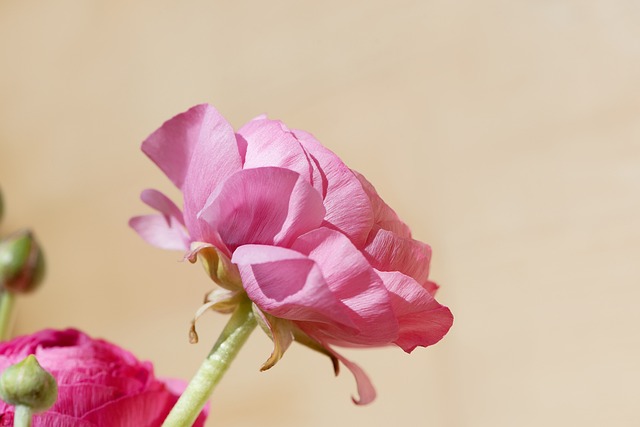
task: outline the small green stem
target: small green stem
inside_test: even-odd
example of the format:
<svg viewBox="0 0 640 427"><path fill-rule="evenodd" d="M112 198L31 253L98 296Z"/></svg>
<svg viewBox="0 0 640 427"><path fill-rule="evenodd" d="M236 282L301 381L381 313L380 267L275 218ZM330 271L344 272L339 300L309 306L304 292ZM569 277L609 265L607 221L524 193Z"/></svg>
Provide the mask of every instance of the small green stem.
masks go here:
<svg viewBox="0 0 640 427"><path fill-rule="evenodd" d="M5 289L0 292L0 341L6 341L9 337L10 328L12 321L12 315L15 298L14 294Z"/></svg>
<svg viewBox="0 0 640 427"><path fill-rule="evenodd" d="M14 422L14 427L31 427L33 413L32 409L27 406L23 405L18 405L15 407Z"/></svg>
<svg viewBox="0 0 640 427"><path fill-rule="evenodd" d="M257 324L251 308L251 302L247 299L239 304L217 341L184 392L163 423L163 427L191 427L201 411L214 389Z"/></svg>

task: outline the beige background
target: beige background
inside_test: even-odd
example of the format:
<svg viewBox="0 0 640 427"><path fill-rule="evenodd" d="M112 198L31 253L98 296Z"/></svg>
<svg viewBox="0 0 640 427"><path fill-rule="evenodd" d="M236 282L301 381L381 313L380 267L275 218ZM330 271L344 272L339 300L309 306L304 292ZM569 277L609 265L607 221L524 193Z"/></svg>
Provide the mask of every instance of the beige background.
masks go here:
<svg viewBox="0 0 640 427"><path fill-rule="evenodd" d="M181 255L146 246L126 225L129 216L149 212L137 198L141 189L154 186L176 196L169 181L139 152L139 143L166 119L196 103L211 102L236 126L263 112L312 133L373 182L385 198L413 228L416 237L434 246L432 277L443 285L438 300L451 307L457 319L450 334L437 346L406 356L398 348L346 352L369 372L379 391L378 401L365 408L354 407L348 398L356 389L347 371L335 380L327 360L300 347L293 348L273 371L258 373L258 367L271 350L267 338L257 332L214 394L210 426L389 426L629 426L639 425L640 341L638 332L640 285L640 3L634 0L336 1L54 1L0 0L0 180L8 209L2 232L32 226L47 250L49 266L47 281L39 293L19 301L18 333L49 327L77 326L126 347L144 359L153 359L158 374L188 378L195 371L225 320L211 313L200 323L202 345L187 344L187 323L210 285L199 267L177 262Z"/></svg>

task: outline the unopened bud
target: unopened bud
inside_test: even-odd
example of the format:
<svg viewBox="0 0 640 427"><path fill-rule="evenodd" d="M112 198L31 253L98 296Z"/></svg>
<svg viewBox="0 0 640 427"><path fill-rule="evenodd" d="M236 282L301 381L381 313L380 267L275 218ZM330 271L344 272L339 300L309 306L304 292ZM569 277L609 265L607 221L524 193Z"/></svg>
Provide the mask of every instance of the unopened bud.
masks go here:
<svg viewBox="0 0 640 427"><path fill-rule="evenodd" d="M41 282L44 275L45 267L44 256L38 244L30 231L25 230L13 234L0 242L0 287L14 293L27 293L36 289Z"/></svg>
<svg viewBox="0 0 640 427"><path fill-rule="evenodd" d="M34 412L41 412L47 410L56 402L58 394L57 384L55 378L48 372L41 367L34 355L30 355L19 363L10 366L4 371L0 377L0 398L8 404L15 406L21 405L29 408Z"/></svg>

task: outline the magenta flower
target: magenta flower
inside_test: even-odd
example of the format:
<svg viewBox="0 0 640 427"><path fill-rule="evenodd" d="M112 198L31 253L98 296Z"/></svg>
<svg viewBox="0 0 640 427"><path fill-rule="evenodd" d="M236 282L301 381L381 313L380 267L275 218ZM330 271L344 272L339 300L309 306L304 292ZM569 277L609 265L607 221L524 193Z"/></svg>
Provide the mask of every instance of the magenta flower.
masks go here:
<svg viewBox="0 0 640 427"><path fill-rule="evenodd" d="M90 427L107 426L130 427L159 427L182 392L183 385L175 381L164 382L155 378L151 363L138 361L132 354L106 341L93 339L76 329L60 330L44 330L37 333L16 338L11 341L0 343L0 371L34 353L40 364L55 377L58 384L58 399L52 408L34 417L33 427ZM13 426L14 408L0 401L0 426ZM201 414L194 426L204 426L205 415Z"/></svg>
<svg viewBox="0 0 640 427"><path fill-rule="evenodd" d="M439 341L451 327L453 318L449 309L439 304L432 296L438 286L428 280L431 247L411 238L411 232L363 176L352 170L308 133L289 129L281 122L259 117L248 123L236 133L229 124L211 105L198 105L166 122L143 143L142 149L183 193L183 210L156 190L144 190L142 200L161 214L133 218L129 224L148 242L161 248L187 251L189 260L201 259L212 278L223 288L213 292L199 314L208 308L228 313L245 294L251 300L260 323L274 341L274 352L262 368L267 369L277 362L292 341L296 340L330 356L336 368L339 359L352 371L357 381L360 405L375 399L375 391L366 375L359 367L336 352L332 346L367 347L395 344L409 353L418 346L426 347Z"/></svg>

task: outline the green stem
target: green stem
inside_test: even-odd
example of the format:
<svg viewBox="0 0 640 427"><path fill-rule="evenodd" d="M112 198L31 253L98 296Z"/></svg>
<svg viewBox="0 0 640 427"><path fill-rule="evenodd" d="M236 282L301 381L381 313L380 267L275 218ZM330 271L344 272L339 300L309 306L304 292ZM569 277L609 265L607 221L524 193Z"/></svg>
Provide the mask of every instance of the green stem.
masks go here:
<svg viewBox="0 0 640 427"><path fill-rule="evenodd" d="M251 308L251 303L248 299L239 304L217 341L184 392L163 423L163 427L191 427L201 411L214 389L249 336L256 326L256 321Z"/></svg>
<svg viewBox="0 0 640 427"><path fill-rule="evenodd" d="M31 427L33 413L32 409L27 406L23 405L18 405L15 407L14 422L14 427Z"/></svg>
<svg viewBox="0 0 640 427"><path fill-rule="evenodd" d="M0 341L6 341L9 337L10 328L12 320L13 304L14 306L15 297L13 293L5 289L0 292Z"/></svg>

